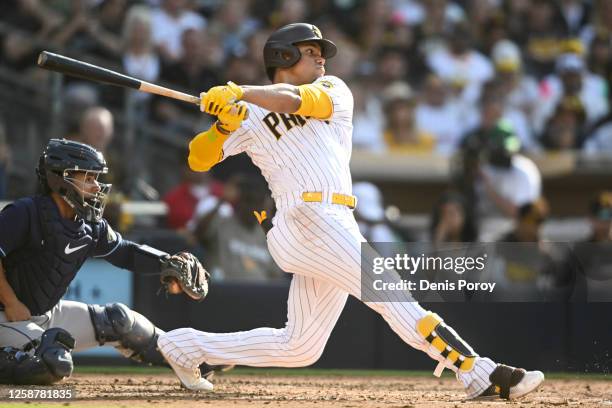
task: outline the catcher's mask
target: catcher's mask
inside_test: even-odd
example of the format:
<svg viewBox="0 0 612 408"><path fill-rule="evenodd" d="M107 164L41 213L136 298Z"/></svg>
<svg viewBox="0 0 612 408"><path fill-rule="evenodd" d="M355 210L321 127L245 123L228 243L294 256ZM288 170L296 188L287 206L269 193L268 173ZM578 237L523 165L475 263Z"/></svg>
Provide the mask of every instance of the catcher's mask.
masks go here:
<svg viewBox="0 0 612 408"><path fill-rule="evenodd" d="M301 54L296 44L310 41L318 43L321 48L321 56L326 59L331 58L336 55L337 49L336 45L331 41L323 38L319 29L315 25L304 23L292 23L284 26L271 34L264 47L264 62L267 75L272 82L276 68L288 68L296 64L301 59Z"/></svg>
<svg viewBox="0 0 612 408"><path fill-rule="evenodd" d="M78 216L90 222L97 222L101 220L111 186L98 181L100 175L108 172L105 160L101 152L88 145L63 139L51 139L40 157L37 171L40 187L44 193L56 192L74 209Z"/></svg>

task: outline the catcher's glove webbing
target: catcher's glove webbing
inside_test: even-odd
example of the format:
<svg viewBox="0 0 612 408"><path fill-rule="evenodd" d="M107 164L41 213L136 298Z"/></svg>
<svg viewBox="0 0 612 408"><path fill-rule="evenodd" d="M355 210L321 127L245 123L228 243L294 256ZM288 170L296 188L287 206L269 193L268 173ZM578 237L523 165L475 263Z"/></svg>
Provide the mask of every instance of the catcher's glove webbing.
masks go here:
<svg viewBox="0 0 612 408"><path fill-rule="evenodd" d="M178 284L183 292L193 299L199 301L203 300L207 296L208 290L208 283L210 275L193 254L186 252L181 252L161 260L160 280L164 289L169 293L169 286L174 282Z"/></svg>

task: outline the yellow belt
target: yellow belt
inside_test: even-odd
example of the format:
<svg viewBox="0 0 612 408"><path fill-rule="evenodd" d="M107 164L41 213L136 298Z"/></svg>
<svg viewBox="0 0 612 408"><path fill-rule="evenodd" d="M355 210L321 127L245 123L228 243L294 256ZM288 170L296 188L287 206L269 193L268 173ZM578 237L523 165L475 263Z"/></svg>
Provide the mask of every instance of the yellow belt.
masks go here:
<svg viewBox="0 0 612 408"><path fill-rule="evenodd" d="M333 193L331 202L334 204L344 205L352 209L356 207L357 202L357 198L355 196L336 193ZM304 202L323 202L323 192L302 192L302 198Z"/></svg>

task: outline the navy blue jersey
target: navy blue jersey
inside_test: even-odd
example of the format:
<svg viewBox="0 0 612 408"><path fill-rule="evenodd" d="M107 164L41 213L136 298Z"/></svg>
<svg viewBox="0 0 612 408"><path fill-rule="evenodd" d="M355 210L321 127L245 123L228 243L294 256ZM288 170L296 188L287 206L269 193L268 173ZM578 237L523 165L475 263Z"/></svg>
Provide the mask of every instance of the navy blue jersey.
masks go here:
<svg viewBox="0 0 612 408"><path fill-rule="evenodd" d="M57 206L50 196L34 196L20 199L9 205L0 212L0 255L7 279L20 301L28 307L33 315L42 314L49 310L61 299L75 275L87 258L94 257L104 258L120 267L129 268L132 264L130 257L125 254L131 243L122 239L121 235L115 232L104 219L97 223L89 223L82 219L68 220L61 217ZM115 254L123 251L123 255Z"/></svg>

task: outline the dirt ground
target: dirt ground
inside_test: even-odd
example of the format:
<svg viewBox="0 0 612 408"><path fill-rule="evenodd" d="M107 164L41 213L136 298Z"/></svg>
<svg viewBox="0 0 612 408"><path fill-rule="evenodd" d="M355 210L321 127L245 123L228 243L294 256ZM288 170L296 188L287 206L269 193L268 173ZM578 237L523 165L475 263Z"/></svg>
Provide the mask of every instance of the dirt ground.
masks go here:
<svg viewBox="0 0 612 408"><path fill-rule="evenodd" d="M52 405L78 407L121 407L132 408L148 406L179 407L315 407L320 408L337 407L454 408L483 407L549 407L553 406L612 407L612 381L598 380L555 379L546 381L537 392L514 402L492 401L464 401L460 385L453 378L413 377L369 377L337 376L311 377L266 375L262 376L237 374L217 376L214 381L216 390L211 393L194 393L181 388L175 377L169 372L159 375L123 374L117 375L77 374L63 383L60 387L74 387L77 399L50 404L51 401L30 401L24 403L29 407ZM0 392L6 396L7 386L0 386ZM0 406L13 402L5 398L0 402Z"/></svg>

